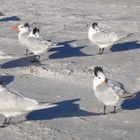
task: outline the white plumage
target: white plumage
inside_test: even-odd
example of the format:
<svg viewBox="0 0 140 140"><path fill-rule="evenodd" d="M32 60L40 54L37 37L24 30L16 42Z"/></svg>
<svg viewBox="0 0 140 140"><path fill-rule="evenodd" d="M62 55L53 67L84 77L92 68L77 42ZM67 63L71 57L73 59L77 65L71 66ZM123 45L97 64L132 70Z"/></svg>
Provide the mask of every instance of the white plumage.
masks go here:
<svg viewBox="0 0 140 140"><path fill-rule="evenodd" d="M88 39L94 44L99 47L99 54L102 54L104 50L104 48L111 47L114 43L120 39L127 37L133 34L129 34L124 36L120 36L120 37L115 33L114 32L110 33L106 33L102 31L99 30L98 25L97 23L93 23L92 26L89 27L88 34Z"/></svg>
<svg viewBox="0 0 140 140"><path fill-rule="evenodd" d="M39 34L39 29L35 28L34 27L33 31L31 31L27 38L27 44L26 44L28 49L34 54L37 55L39 55L45 52L49 49L50 45L51 45L53 44L48 44L48 41L42 39Z"/></svg>
<svg viewBox="0 0 140 140"><path fill-rule="evenodd" d="M95 76L93 80L93 89L96 97L100 102L104 104L104 113L105 115L106 106L113 106L114 108L114 114L116 111L116 106L121 104L124 100L125 99L132 97L137 93L130 94L132 93L129 93L124 89L123 84L117 81L109 79L107 79L101 67L95 67L94 72Z"/></svg>
<svg viewBox="0 0 140 140"><path fill-rule="evenodd" d="M35 27L31 32L30 27L31 26L27 23L20 25L17 27L15 27L15 26L10 29L14 30L18 30L19 32L18 37L18 41L19 39L20 44L26 48L26 54L27 56L29 50L34 56L35 54L36 58L38 57L38 59L33 59L35 60L32 62L36 62L37 61L38 62L40 58L40 55L46 52L47 52L50 47L56 47L56 44L49 41L45 40L40 36L39 29Z"/></svg>
<svg viewBox="0 0 140 140"><path fill-rule="evenodd" d="M25 52L26 56L28 54L27 43L27 38L30 33L30 25L27 23L20 25L16 28L15 29L19 31L18 38L19 41L22 46L26 48L26 54Z"/></svg>
<svg viewBox="0 0 140 140"><path fill-rule="evenodd" d="M41 104L36 101L36 100L28 98L22 95L11 91L1 84L0 87L0 114L2 114L6 117L6 121L4 123L4 127L7 123L7 118L9 118L19 115L23 114L27 112L40 109L53 107L57 105L56 104L44 103Z"/></svg>

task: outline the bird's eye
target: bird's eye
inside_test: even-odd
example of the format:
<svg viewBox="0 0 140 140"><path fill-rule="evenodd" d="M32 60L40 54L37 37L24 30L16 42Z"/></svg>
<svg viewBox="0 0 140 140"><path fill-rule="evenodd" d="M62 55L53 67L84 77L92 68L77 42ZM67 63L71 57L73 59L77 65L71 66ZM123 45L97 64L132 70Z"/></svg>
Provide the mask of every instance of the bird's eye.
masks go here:
<svg viewBox="0 0 140 140"><path fill-rule="evenodd" d="M102 79L100 77L97 78Z"/></svg>

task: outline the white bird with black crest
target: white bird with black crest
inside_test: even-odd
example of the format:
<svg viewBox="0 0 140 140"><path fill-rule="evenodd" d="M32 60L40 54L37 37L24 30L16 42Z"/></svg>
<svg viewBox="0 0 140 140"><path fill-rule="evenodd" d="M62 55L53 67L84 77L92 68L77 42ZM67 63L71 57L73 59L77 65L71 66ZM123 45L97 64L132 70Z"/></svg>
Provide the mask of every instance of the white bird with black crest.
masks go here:
<svg viewBox="0 0 140 140"><path fill-rule="evenodd" d="M27 38L27 44L26 44L29 51L33 53L36 57L34 60L34 62L38 62L40 58L40 55L48 51L48 49L54 45L55 44L51 43L50 42L43 39L41 37L39 33L40 31L39 29L35 27L30 33Z"/></svg>
<svg viewBox="0 0 140 140"><path fill-rule="evenodd" d="M56 47L56 43L51 43L53 42L45 40L41 37L40 32L40 31L36 26L31 32L30 27L31 26L27 23L23 24L22 24L18 26L14 26L9 29L14 30L15 30L19 32L18 37L18 39L21 45L25 47L26 47L26 51L25 55L28 55L29 50L33 55L35 55L36 56L34 60L31 62L39 62L40 56L40 54L42 54L46 52L47 52L50 47Z"/></svg>
<svg viewBox="0 0 140 140"><path fill-rule="evenodd" d="M4 85L2 81L0 81L0 114L2 114L6 117L5 118L3 125L0 127L5 127L9 125L12 118L13 117L23 114L27 112L30 112L36 110L44 109L53 107L57 106L56 104L46 103L44 102L40 103L34 99L31 99L26 97L21 94L16 93L11 91Z"/></svg>
<svg viewBox="0 0 140 140"><path fill-rule="evenodd" d="M100 102L104 104L104 114L106 114L106 106L113 106L114 108L113 114L114 113L116 113L116 106L119 105L126 99L134 97L137 94L135 93L130 93L125 90L123 84L117 81L109 79L107 79L104 73L102 68L100 67L95 67L94 70L94 74L95 76L93 80L93 89L96 97Z"/></svg>
<svg viewBox="0 0 140 140"><path fill-rule="evenodd" d="M21 45L26 48L26 52L25 55L28 55L27 42L27 38L30 33L31 32L29 23L26 23L22 24L18 26L13 26L9 29L14 30L19 32L18 37L18 39Z"/></svg>
<svg viewBox="0 0 140 140"><path fill-rule="evenodd" d="M119 37L116 33L112 32L113 33L107 33L103 31L100 30L98 26L98 23L95 22L89 27L88 32L88 39L94 44L99 47L99 54L103 54L105 48L110 47L117 41L124 38L131 36L133 33L132 33L122 36Z"/></svg>

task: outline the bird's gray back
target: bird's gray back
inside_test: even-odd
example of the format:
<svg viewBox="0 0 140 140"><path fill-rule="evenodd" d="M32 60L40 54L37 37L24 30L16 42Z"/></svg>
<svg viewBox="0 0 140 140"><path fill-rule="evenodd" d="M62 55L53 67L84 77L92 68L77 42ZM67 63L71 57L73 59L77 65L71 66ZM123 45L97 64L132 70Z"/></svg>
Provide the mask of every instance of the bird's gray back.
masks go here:
<svg viewBox="0 0 140 140"><path fill-rule="evenodd" d="M28 46L29 50L34 51L39 51L44 50L50 47L44 43L46 42L43 41L39 38L29 37L27 41L28 41Z"/></svg>
<svg viewBox="0 0 140 140"><path fill-rule="evenodd" d="M117 81L110 79L108 79L108 83L116 92L119 96L121 96L128 93L127 92L125 89L123 84Z"/></svg>
<svg viewBox="0 0 140 140"><path fill-rule="evenodd" d="M98 45L99 45L111 44L109 45L113 44L116 40L117 42L117 35L113 34L108 34L103 32L99 32L94 35L93 36L93 42Z"/></svg>

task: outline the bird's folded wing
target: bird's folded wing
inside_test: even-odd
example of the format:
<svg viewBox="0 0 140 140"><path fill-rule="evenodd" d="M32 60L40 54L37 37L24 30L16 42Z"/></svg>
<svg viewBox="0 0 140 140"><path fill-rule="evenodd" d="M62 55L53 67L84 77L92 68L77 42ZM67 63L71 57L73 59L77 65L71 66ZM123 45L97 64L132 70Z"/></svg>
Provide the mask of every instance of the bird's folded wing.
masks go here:
<svg viewBox="0 0 140 140"><path fill-rule="evenodd" d="M50 47L48 46L50 45L46 45L45 42L41 41L39 38L35 38L31 37L29 39L28 37L27 44L27 45L30 51L37 50L44 50Z"/></svg>
<svg viewBox="0 0 140 140"><path fill-rule="evenodd" d="M108 85L110 85L116 92L119 96L123 95L127 93L125 89L124 90L124 85L121 83L117 81L110 79L108 79Z"/></svg>
<svg viewBox="0 0 140 140"><path fill-rule="evenodd" d="M97 44L102 44L100 45L104 44L102 45L107 44L111 44L117 40L117 35L108 34L101 32L98 33L93 36L94 43L95 42Z"/></svg>

